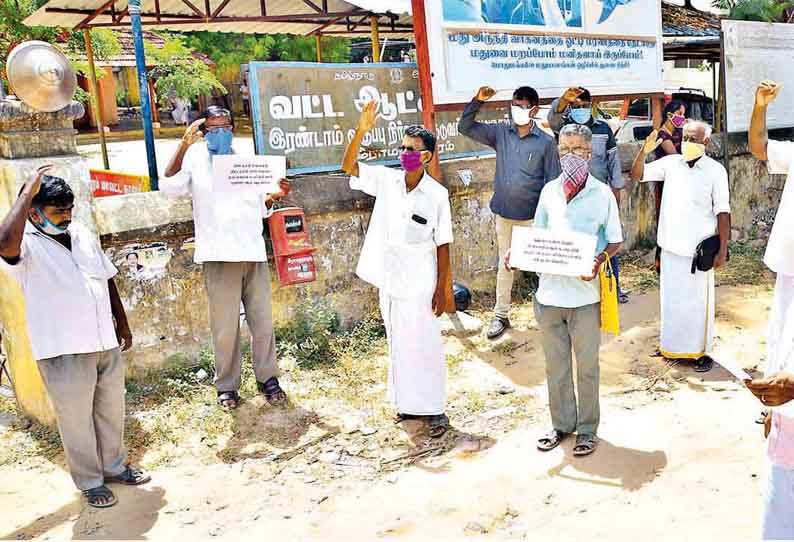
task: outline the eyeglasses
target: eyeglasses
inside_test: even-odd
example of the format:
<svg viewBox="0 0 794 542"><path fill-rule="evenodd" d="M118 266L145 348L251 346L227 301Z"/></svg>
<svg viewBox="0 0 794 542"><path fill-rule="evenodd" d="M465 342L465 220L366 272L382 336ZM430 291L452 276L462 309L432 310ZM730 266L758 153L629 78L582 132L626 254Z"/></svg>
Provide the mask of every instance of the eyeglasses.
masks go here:
<svg viewBox="0 0 794 542"><path fill-rule="evenodd" d="M571 148L559 146L558 149L558 153L561 157L569 154L573 154L580 157L585 158L589 157L591 154L591 149L580 147Z"/></svg>
<svg viewBox="0 0 794 542"><path fill-rule="evenodd" d="M218 133L221 131L226 131L231 132L234 128L230 125L226 125L224 126L218 126L210 128L209 128L205 131L208 133Z"/></svg>
<svg viewBox="0 0 794 542"><path fill-rule="evenodd" d="M400 146L399 148L400 152L414 152L418 151L421 152L423 151L427 149L415 149L414 147L410 146Z"/></svg>

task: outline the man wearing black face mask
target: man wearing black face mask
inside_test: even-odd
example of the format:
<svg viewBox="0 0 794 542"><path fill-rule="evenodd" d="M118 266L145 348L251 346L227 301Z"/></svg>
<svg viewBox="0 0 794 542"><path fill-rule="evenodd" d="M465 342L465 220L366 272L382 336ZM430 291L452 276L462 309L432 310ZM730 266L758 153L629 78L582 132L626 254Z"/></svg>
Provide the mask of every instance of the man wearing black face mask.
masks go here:
<svg viewBox="0 0 794 542"><path fill-rule="evenodd" d="M364 107L357 131L345 154L342 169L351 176L350 187L364 192L376 198L366 237L356 271L358 276L379 289L380 307L390 346L389 397L395 406L400 420L418 418L428 422L430 436L435 438L444 435L448 426L445 407L446 366L440 326L437 317L443 314L446 303L445 279L450 269L449 245L453 240L451 213L447 190L424 171L435 151L436 137L420 125L406 128L400 155L402 170L358 162L360 145L366 134L376 125L378 103L370 102Z"/></svg>
<svg viewBox="0 0 794 542"><path fill-rule="evenodd" d="M492 147L496 152L496 167L493 197L489 206L494 214L499 257L500 262L510 248L513 226L531 226L542 188L557 177L561 172L555 139L540 129L534 119L538 112L539 97L537 92L529 87L521 87L514 92L511 109L511 124L487 124L476 121L477 115L483 104L497 93L493 88L483 87L463 112L458 126L461 133L480 143ZM509 314L514 273L498 264L497 273L495 315L487 334L490 339L496 339L510 327Z"/></svg>
<svg viewBox="0 0 794 542"><path fill-rule="evenodd" d="M592 132L592 158L590 162L590 173L596 178L610 187L619 205L621 201L621 192L625 187L616 139L612 130L608 123L594 117L592 99L589 90L579 87L575 87L567 90L563 95L552 102L548 118L549 125L557 135L565 125L576 124L585 126ZM620 289L618 256L616 254L611 262L618 285L618 299L620 303L628 303L628 296Z"/></svg>
<svg viewBox="0 0 794 542"><path fill-rule="evenodd" d="M84 228L71 222L74 195L64 180L47 174L52 168L45 165L22 187L19 197L0 227L0 268L18 281L23 294L31 348L55 412L71 476L91 506L103 508L114 505L117 499L105 483L136 485L149 481L149 476L126 464L126 451L123 445L124 408L124 368L120 352L131 347L132 339L123 306L112 277L118 272L105 255L95 237Z"/></svg>
<svg viewBox="0 0 794 542"><path fill-rule="evenodd" d="M236 408L240 400L239 389L241 385L240 306L242 301L252 337L252 362L259 389L271 405L284 405L288 400L277 379L276 349L271 306L271 285L263 229L263 219L271 215L273 203L287 197L291 190L290 181L281 179L279 192L266 196L215 191L212 166L213 156L234 154L232 117L228 110L211 105L201 118L188 127L179 148L166 169L166 179L161 180L160 189L170 195L192 195L195 232L195 262L202 264L209 307L216 376L214 382L217 389L219 404L230 409Z"/></svg>

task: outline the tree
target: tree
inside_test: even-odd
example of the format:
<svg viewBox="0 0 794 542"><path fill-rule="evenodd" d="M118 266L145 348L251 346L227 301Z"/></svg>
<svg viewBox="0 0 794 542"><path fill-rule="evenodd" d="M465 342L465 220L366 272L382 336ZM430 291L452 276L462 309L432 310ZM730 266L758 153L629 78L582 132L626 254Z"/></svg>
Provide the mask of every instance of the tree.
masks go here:
<svg viewBox="0 0 794 542"><path fill-rule="evenodd" d="M711 6L727 11L729 19L738 20L769 22L787 22L784 16L787 10L794 6L794 1L790 0L713 0Z"/></svg>
<svg viewBox="0 0 794 542"><path fill-rule="evenodd" d="M201 59L194 56L194 51L183 43L181 36L171 36L167 34L160 34L165 40L163 47L158 48L148 42L145 46L146 50L147 63L152 63L154 67L150 72L150 77L154 79L157 92L161 105L166 105L172 94L179 98L192 99L202 95L208 95L216 91L222 94L226 94L227 90L210 69Z"/></svg>

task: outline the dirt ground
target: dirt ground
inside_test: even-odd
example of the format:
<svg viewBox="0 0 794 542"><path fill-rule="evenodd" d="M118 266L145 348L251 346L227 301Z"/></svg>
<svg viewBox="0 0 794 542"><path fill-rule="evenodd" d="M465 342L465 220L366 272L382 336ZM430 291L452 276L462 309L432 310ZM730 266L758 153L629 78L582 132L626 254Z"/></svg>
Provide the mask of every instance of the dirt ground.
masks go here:
<svg viewBox="0 0 794 542"><path fill-rule="evenodd" d="M602 349L602 419L599 448L591 458L572 458L570 441L546 455L535 450L535 439L547 426L544 363L530 304L520 306L513 319L515 328L495 344L478 337L446 339L448 358L454 361L449 384L451 403L480 393L483 402L479 410L453 408L449 414L456 431L440 444L420 439L417 427L399 428L382 421L366 427L354 411L325 418L322 397L282 412L271 410L255 398L245 403L235 419L240 441L224 461L205 461L189 454L154 466L152 483L139 488L116 487L119 505L104 511L85 507L63 468L62 457L0 466L0 535L3 539L156 540L194 539L317 540L597 540L675 539L690 540L746 540L759 538L764 470L761 427L753 423L762 409L755 399L720 368L701 376L687 366L649 357L658 339L658 293L634 296L622 312L624 334L605 339ZM772 286L767 281L751 286L718 287L716 359L732 359L751 371L760 369ZM262 427L280 427L279 454L257 453L255 438ZM393 442L404 428L412 439L410 446ZM502 423L500 432L484 430Z"/></svg>

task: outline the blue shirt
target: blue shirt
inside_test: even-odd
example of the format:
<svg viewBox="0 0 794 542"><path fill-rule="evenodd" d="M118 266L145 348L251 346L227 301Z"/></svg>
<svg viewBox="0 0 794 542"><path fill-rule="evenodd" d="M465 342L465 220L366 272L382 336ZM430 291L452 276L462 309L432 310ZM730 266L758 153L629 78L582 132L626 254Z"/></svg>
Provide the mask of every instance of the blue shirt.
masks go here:
<svg viewBox="0 0 794 542"><path fill-rule="evenodd" d="M535 124L527 136L520 137L515 125L502 123L487 124L476 121L476 116L483 103L475 99L466 107L459 123L459 131L469 137L496 150L496 167L494 193L490 206L492 212L504 218L516 220L528 220L534 217L541 191L546 184L560 175L560 166L556 143L553 137L542 130Z"/></svg>
<svg viewBox="0 0 794 542"><path fill-rule="evenodd" d="M543 189L535 217L534 227L554 231L579 233L593 235L598 238L596 251L594 257L603 252L608 244L621 243L623 239L617 202L609 187L591 175L582 190L568 203L559 179L550 183ZM543 305L567 308L576 308L600 302L600 284L598 278L588 282L576 277L545 274L541 274L536 300Z"/></svg>

